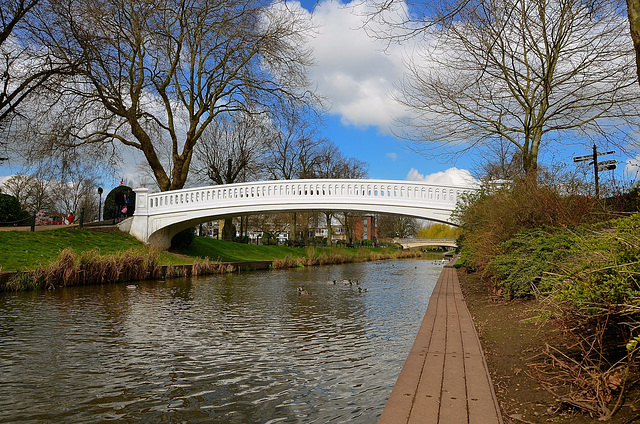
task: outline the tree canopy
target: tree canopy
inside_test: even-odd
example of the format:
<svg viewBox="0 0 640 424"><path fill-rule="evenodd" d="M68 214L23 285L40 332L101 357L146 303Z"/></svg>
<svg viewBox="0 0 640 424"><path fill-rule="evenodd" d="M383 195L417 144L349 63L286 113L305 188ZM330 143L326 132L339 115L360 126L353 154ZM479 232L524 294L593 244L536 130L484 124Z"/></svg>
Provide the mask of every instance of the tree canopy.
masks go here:
<svg viewBox="0 0 640 424"><path fill-rule="evenodd" d="M223 0L157 0L146 2L130 0L56 0L55 12L43 19L40 36L50 48L57 48L70 63L77 63L77 76L61 87L67 99L64 120L58 121L50 131L52 141L70 146L115 143L141 151L161 191L184 187L196 145L208 126L221 115L239 113L271 113L281 108L311 101L305 70L311 63L309 52L302 48L308 30L306 21L283 3L271 4L264 0L243 0L231 2Z"/></svg>
<svg viewBox="0 0 640 424"><path fill-rule="evenodd" d="M421 47L407 63L408 74L402 85L399 100L410 109L410 117L404 120L401 135L412 142L416 150L427 152L435 146L445 146L458 152L506 141L513 145L521 156L522 167L526 173L536 172L539 153L543 148L554 149L558 144L585 140L609 143L625 148L639 124L639 94L636 83L635 61L623 4L615 0L592 2L581 0L518 0L444 1L427 6L419 2L409 2L404 10L395 0L381 1L376 18L387 16L382 10L395 10L396 21L386 20L395 29L378 35L392 39L411 37L422 40Z"/></svg>

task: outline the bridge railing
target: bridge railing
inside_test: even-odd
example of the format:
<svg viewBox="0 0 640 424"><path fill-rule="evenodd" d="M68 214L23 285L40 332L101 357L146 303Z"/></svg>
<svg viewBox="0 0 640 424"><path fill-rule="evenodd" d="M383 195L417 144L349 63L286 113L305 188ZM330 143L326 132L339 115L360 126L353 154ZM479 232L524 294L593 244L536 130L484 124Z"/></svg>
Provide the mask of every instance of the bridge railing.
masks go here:
<svg viewBox="0 0 640 424"><path fill-rule="evenodd" d="M429 245L457 245L457 239L453 238L394 238L393 241L400 244L411 244L416 245L420 244Z"/></svg>
<svg viewBox="0 0 640 424"><path fill-rule="evenodd" d="M345 204L351 201L363 201L379 204L399 204L427 204L453 210L461 195L470 189L466 187L454 187L406 181L370 180L280 180L209 186L149 194L147 189L142 189L137 197L136 213L152 215L211 207L221 207L226 205L257 204L276 204L280 202L297 203L328 203L333 202Z"/></svg>

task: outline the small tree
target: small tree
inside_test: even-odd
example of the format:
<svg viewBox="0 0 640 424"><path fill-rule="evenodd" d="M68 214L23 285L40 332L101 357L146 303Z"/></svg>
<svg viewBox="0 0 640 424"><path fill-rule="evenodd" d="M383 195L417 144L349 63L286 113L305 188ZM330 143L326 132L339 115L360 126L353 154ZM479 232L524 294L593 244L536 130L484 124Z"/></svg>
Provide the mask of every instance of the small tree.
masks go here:
<svg viewBox="0 0 640 424"><path fill-rule="evenodd" d="M16 197L6 194L0 193L0 226L5 226L28 225L27 221L29 216L28 212L22 210L19 202Z"/></svg>
<svg viewBox="0 0 640 424"><path fill-rule="evenodd" d="M135 192L129 187L124 185L120 185L111 190L108 194L104 202L104 210L103 214L104 220L108 220L117 218L121 216L122 208L124 204L124 196L126 195L128 202L126 215L129 216L133 215L135 208L135 198L136 200Z"/></svg>

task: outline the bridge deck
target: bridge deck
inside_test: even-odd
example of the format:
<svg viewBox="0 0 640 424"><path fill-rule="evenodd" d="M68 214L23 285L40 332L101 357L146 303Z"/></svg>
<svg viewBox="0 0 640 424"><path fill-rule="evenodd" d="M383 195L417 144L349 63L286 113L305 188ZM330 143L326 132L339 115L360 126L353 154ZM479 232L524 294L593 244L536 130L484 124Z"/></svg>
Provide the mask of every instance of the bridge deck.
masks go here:
<svg viewBox="0 0 640 424"><path fill-rule="evenodd" d="M462 294L455 269L450 266L445 266L432 295L418 335L377 424L420 423L457 424L461 423L480 424L502 423L501 415L479 340Z"/></svg>

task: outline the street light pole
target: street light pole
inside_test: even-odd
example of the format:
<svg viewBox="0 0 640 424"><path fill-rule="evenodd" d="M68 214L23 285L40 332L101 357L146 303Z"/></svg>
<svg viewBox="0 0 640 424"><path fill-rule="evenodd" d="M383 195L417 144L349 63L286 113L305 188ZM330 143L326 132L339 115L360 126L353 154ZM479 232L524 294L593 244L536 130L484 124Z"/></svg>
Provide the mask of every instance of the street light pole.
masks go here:
<svg viewBox="0 0 640 424"><path fill-rule="evenodd" d="M598 162L597 158L598 158L596 145L594 142L593 149L593 164L594 168L595 184L595 194L596 198L599 198L599 179L598 166Z"/></svg>
<svg viewBox="0 0 640 424"><path fill-rule="evenodd" d="M97 192L98 190L99 198L99 204L98 217L98 221L101 221L102 215L102 205L101 207L102 201L102 195L103 191L102 187L98 187Z"/></svg>

